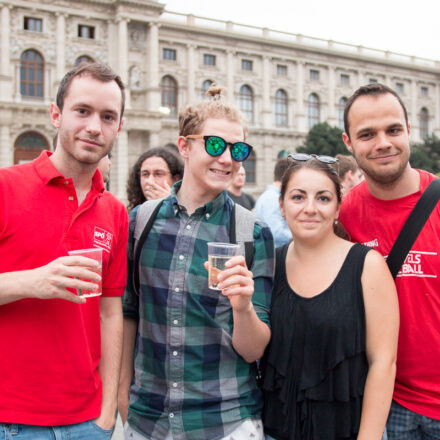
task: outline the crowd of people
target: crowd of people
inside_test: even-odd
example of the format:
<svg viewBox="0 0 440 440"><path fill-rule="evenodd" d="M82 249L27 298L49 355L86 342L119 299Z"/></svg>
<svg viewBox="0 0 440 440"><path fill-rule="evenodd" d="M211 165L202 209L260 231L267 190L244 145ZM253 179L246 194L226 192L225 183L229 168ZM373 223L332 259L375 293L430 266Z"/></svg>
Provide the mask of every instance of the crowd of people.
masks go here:
<svg viewBox="0 0 440 440"><path fill-rule="evenodd" d="M360 87L346 102L343 140L352 156L334 157L293 153L275 163L274 181L256 201L244 191L245 175L243 164L253 149L243 114L224 97L224 89L212 84L207 99L188 104L179 112L178 154L167 146L148 149L134 164L127 183L128 209L103 187L110 169L111 150L124 124L125 91L121 78L106 65L91 63L77 66L63 77L49 115L57 133L54 153L44 152L32 162L0 169L0 387L0 440L111 439L118 411L124 424L124 438L134 440L425 440L440 439L440 276L440 206L435 207L394 280L385 260L409 214L435 176L410 167L410 127L404 103L394 91L378 83ZM218 275L218 290L208 287L208 242L239 243L240 250ZM69 250L102 248L102 267L87 257L69 255ZM79 293L101 286L102 295L86 299Z"/></svg>

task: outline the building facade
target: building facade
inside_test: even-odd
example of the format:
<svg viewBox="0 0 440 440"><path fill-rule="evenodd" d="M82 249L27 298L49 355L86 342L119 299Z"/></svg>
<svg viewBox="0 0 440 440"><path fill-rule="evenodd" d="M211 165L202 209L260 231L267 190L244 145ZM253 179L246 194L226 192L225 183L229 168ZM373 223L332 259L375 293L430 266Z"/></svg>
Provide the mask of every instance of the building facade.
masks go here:
<svg viewBox="0 0 440 440"><path fill-rule="evenodd" d="M176 142L178 133L177 114L180 107L203 96L205 91L213 81L225 87L228 98L237 103L249 121L250 129L249 143L254 145L255 153L246 164L248 180L247 191L257 195L272 181L273 168L278 154L284 150L292 151L302 143L310 127L323 120L341 127L344 102L358 86L370 82L382 82L397 91L407 107L412 128L412 140L418 142L429 134L440 134L440 62L267 29L166 11L165 5L153 0L78 0L74 2L63 0L0 0L0 166L6 166L33 158L44 148L51 149L55 131L50 123L48 110L63 74L81 61L95 60L108 63L120 74L127 87L126 123L113 152L110 188L120 199L126 200L125 187L130 167L141 153L149 148Z"/></svg>

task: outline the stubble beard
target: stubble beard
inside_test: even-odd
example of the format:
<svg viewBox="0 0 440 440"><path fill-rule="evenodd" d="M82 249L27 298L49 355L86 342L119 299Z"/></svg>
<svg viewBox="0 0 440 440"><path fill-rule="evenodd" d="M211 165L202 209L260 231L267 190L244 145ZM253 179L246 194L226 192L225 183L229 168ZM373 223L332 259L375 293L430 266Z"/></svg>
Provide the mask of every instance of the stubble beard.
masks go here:
<svg viewBox="0 0 440 440"><path fill-rule="evenodd" d="M409 161L409 154L400 161L397 168L389 169L385 169L381 171L367 165L366 160L359 159L354 153L354 156L357 162L359 167L367 178L374 183L380 186L387 186L387 187L395 185L400 179L404 173L408 165Z"/></svg>

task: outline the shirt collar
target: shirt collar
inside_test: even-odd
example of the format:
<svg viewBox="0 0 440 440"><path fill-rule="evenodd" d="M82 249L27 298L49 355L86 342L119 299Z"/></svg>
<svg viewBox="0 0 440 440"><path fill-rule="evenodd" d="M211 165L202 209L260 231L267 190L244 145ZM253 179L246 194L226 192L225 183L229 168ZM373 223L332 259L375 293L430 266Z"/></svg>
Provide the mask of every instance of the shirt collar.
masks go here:
<svg viewBox="0 0 440 440"><path fill-rule="evenodd" d="M206 215L206 214L213 215L217 211L224 208L228 198L226 189L224 190L214 199L203 206L196 209L195 214L199 214ZM180 204L177 198L177 194L181 186L182 181L177 181L172 187L170 196L172 205L174 210L174 215L176 215L181 211L187 209L182 205Z"/></svg>
<svg viewBox="0 0 440 440"><path fill-rule="evenodd" d="M62 180L66 179L55 167L49 157L54 153L44 150L39 157L35 159L33 163L36 171L39 176L42 180L45 185L47 185L53 181L57 179ZM92 187L96 192L101 193L105 190L102 177L98 170L96 170L93 176L92 181Z"/></svg>

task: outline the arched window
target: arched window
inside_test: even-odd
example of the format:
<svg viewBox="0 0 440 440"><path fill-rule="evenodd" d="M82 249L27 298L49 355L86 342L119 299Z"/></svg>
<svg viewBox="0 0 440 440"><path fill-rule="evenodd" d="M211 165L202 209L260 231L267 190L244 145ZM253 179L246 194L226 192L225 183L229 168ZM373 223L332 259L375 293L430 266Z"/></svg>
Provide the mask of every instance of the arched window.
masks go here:
<svg viewBox="0 0 440 440"><path fill-rule="evenodd" d="M238 98L239 102L239 107L245 117L249 122L253 122L254 118L254 101L253 92L250 86L244 84L240 89Z"/></svg>
<svg viewBox="0 0 440 440"><path fill-rule="evenodd" d="M288 126L288 101L287 94L284 90L280 89L275 92L275 103L274 107L275 121L276 126Z"/></svg>
<svg viewBox="0 0 440 440"><path fill-rule="evenodd" d="M47 141L43 136L38 133L34 132L25 132L18 137L15 143L14 148L14 164L21 163L33 160L40 154L42 150L49 149L49 145Z"/></svg>
<svg viewBox="0 0 440 440"><path fill-rule="evenodd" d="M170 111L170 117L177 117L177 90L178 92L177 84L173 77L168 75L163 77L160 84L161 92L161 103L162 107L168 108Z"/></svg>
<svg viewBox="0 0 440 440"><path fill-rule="evenodd" d="M341 98L340 99L338 105L338 124L339 128L344 129L344 111L347 100L347 98L343 97Z"/></svg>
<svg viewBox="0 0 440 440"><path fill-rule="evenodd" d="M253 149L248 158L243 162L243 166L246 171L246 182L250 184L255 184L256 182L256 157L255 152Z"/></svg>
<svg viewBox="0 0 440 440"><path fill-rule="evenodd" d="M309 128L311 128L315 125L320 122L320 106L318 94L312 93L309 96L307 104L308 108L308 124Z"/></svg>
<svg viewBox="0 0 440 440"><path fill-rule="evenodd" d="M214 82L210 80L206 80L202 83L201 90L201 99L207 99L206 94L207 91L213 83Z"/></svg>
<svg viewBox="0 0 440 440"><path fill-rule="evenodd" d="M20 91L22 96L35 97L43 97L44 89L44 61L42 56L35 50L27 50L21 54L20 81Z"/></svg>
<svg viewBox="0 0 440 440"><path fill-rule="evenodd" d="M77 66L82 63L93 63L94 61L94 59L86 55L81 55L83 56L79 56L75 61L75 66Z"/></svg>
<svg viewBox="0 0 440 440"><path fill-rule="evenodd" d="M419 123L420 127L420 137L423 139L427 138L429 133L429 129L428 125L429 119L429 113L427 109L426 108L422 108L420 112L420 119Z"/></svg>

